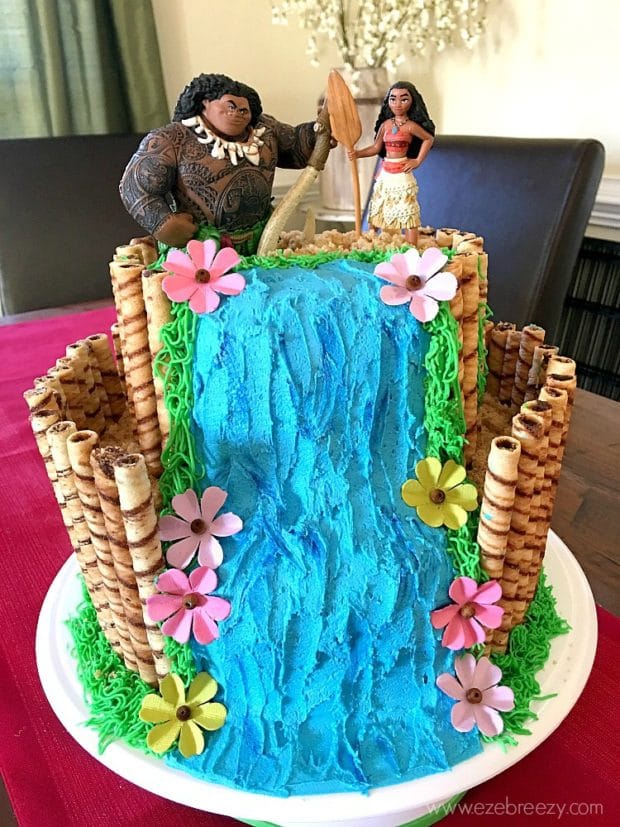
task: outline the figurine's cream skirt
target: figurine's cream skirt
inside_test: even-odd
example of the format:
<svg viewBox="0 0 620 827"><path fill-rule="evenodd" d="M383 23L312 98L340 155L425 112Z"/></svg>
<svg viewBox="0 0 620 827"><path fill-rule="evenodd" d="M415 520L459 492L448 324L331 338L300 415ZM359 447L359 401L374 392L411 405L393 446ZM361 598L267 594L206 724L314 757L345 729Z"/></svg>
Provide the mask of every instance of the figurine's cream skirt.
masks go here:
<svg viewBox="0 0 620 827"><path fill-rule="evenodd" d="M409 172L389 173L382 168L375 183L370 205L368 220L371 226L383 229L405 229L416 228L420 226L420 211L417 198L418 186L413 174ZM396 162L400 159L390 159L390 162Z"/></svg>

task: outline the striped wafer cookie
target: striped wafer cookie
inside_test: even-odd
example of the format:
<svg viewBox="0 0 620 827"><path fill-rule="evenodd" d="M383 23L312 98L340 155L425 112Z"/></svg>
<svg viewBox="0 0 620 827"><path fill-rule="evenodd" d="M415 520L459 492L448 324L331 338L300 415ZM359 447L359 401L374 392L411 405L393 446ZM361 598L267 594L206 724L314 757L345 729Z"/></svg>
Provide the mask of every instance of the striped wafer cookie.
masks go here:
<svg viewBox="0 0 620 827"><path fill-rule="evenodd" d="M503 436L492 439L488 458L477 538L480 549L481 566L491 578L501 580L503 572L505 556L518 477L517 471L521 450L520 442L513 437Z"/></svg>
<svg viewBox="0 0 620 827"><path fill-rule="evenodd" d="M507 335L502 366L498 396L499 401L503 404L510 405L512 397L515 376L515 372L519 351L521 335L521 331L515 330L510 330Z"/></svg>
<svg viewBox="0 0 620 827"><path fill-rule="evenodd" d="M101 405L101 398L98 392L90 361L91 357L91 352L86 342L80 341L67 345L66 354L74 368L76 380L80 389L82 408L84 412L86 423L86 429L96 431L97 434L101 434L105 428L105 417Z"/></svg>
<svg viewBox="0 0 620 827"><path fill-rule="evenodd" d="M568 395L566 390L544 386L540 391L539 398L552 406L552 419L549 434L549 441L547 459L548 475L550 479L550 488L548 495L549 519L552 512L561 469L560 448L562 444L563 428L564 419L568 402Z"/></svg>
<svg viewBox="0 0 620 827"><path fill-rule="evenodd" d="M462 269L460 284L463 300L463 382L462 386L466 429L466 443L464 449L464 457L466 466L471 467L475 453L477 434L477 410L478 406L477 393L478 367L478 322L479 298L478 257L476 253L459 253L454 258L461 261Z"/></svg>
<svg viewBox="0 0 620 827"><path fill-rule="evenodd" d="M120 326L118 322L112 324L110 329L112 338L117 371L123 394L128 402L127 391L123 353L121 337Z"/></svg>
<svg viewBox="0 0 620 827"><path fill-rule="evenodd" d="M65 421L52 426L48 432L48 438L58 477L59 483L67 504L67 508L72 520L76 544L75 551L87 588L97 615L100 626L112 648L121 657L120 642L106 597L103 580L98 568L96 552L91 540L90 534L77 490L75 477L69 460L67 441L71 435L76 433L76 427L73 422Z"/></svg>
<svg viewBox="0 0 620 827"><path fill-rule="evenodd" d="M114 473L119 495L120 507L139 592L147 635L153 654L156 672L159 679L163 678L170 670L170 664L164 652L164 639L159 627L147 614L145 604L146 599L157 593L155 578L166 569L159 539L158 518L153 505L150 481L144 457L140 454L128 454L117 459L114 464Z"/></svg>
<svg viewBox="0 0 620 827"><path fill-rule="evenodd" d="M128 631L135 657L137 669L142 680L151 685L157 685L157 677L151 648L148 640L138 588L121 513L118 491L114 475L114 462L125 454L122 448L115 446L108 446L100 449L94 449L91 454L91 464L110 550L121 596Z"/></svg>
<svg viewBox="0 0 620 827"><path fill-rule="evenodd" d="M161 440L147 331L147 320L142 289L142 267L130 264L124 264L112 262L109 270L113 275L113 286L117 304L120 309L120 320L126 383L128 387L136 421L138 441L150 472L157 478L161 473Z"/></svg>
<svg viewBox="0 0 620 827"><path fill-rule="evenodd" d="M73 549L78 543L74 539L72 519L67 509L65 498L59 485L56 469L47 437L47 430L61 420L57 399L53 393L41 386L24 393L24 397L31 411L29 419L37 447L43 460L47 476L51 484L60 511L64 526L68 534Z"/></svg>
<svg viewBox="0 0 620 827"><path fill-rule="evenodd" d="M83 397L80 384L77 380L76 372L72 363L67 357L62 357L56 360L55 373L62 386L66 401L67 407L67 418L73 421L80 430L86 428L86 418L83 407Z"/></svg>
<svg viewBox="0 0 620 827"><path fill-rule="evenodd" d="M531 400L523 403L522 412L537 415L544 421L544 436L543 445L539 455L539 461L532 502L532 509L536 509L529 523L534 522L534 528L532 558L530 565L527 596L528 602L532 600L537 586L542 560L544 553L549 522L549 511L546 496L546 492L549 487L545 482L549 474L547 461L548 455L549 434L552 422L552 408L549 403L539 400Z"/></svg>
<svg viewBox="0 0 620 827"><path fill-rule="evenodd" d="M171 321L171 303L163 291L162 282L167 272L163 270L144 270L142 276L143 292L147 318L148 339L152 362L163 347L160 335L161 328ZM164 402L164 387L163 378L153 364L153 379L156 397L157 413L161 438L161 446L163 452L170 430L170 420L168 411Z"/></svg>
<svg viewBox="0 0 620 827"><path fill-rule="evenodd" d="M120 379L110 348L107 335L103 333L89 335L86 340L96 359L103 386L110 410L109 415L113 421L118 421L124 413L126 406L125 396Z"/></svg>
<svg viewBox="0 0 620 827"><path fill-rule="evenodd" d="M502 597L499 604L505 609L500 628L494 634L492 650L497 651L505 651L509 631L514 626L513 615L520 581L528 582L530 557L524 552L526 532L529 520L531 500L538 468L538 453L544 433L544 423L539 417L529 414L517 414L512 421L512 436L519 441L521 448L517 471L517 483L507 542L501 581Z"/></svg>
<svg viewBox="0 0 620 827"><path fill-rule="evenodd" d="M91 454L98 444L98 434L94 431L79 431L70 435L67 441L67 449L79 498L97 560L97 566L103 585L103 590L119 640L121 656L127 667L133 671L137 670L136 658L130 638L118 582L115 571L100 503L94 480L94 475L90 460Z"/></svg>
<svg viewBox="0 0 620 827"><path fill-rule="evenodd" d="M529 374L533 359L535 347L540 345L544 342L545 330L537 325L530 324L525 326L522 331L519 344L519 348L511 397L511 401L513 408L518 409L524 400Z"/></svg>
<svg viewBox="0 0 620 827"><path fill-rule="evenodd" d="M558 347L544 343L535 347L533 355L532 364L529 371L524 401L528 401L537 398L539 390L545 383L547 368L550 359L558 353Z"/></svg>
<svg viewBox="0 0 620 827"><path fill-rule="evenodd" d="M440 247L446 247L452 249L453 245L453 239L454 235L459 233L459 230L452 228L438 228L436 231L436 240Z"/></svg>
<svg viewBox="0 0 620 827"><path fill-rule="evenodd" d="M488 353L487 362L488 366L487 385L487 392L494 397L498 397L507 342L509 331L516 331L516 326L512 323L500 322L492 326L489 336L488 343Z"/></svg>

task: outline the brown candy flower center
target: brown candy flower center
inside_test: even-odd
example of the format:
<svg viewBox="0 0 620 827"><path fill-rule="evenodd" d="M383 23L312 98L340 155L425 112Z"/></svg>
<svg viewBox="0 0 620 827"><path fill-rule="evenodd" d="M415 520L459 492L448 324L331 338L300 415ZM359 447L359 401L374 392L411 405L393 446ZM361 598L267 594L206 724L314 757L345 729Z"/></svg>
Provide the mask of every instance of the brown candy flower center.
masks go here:
<svg viewBox="0 0 620 827"><path fill-rule="evenodd" d="M199 603L198 595L191 593L184 596L183 601L183 605L185 609L194 609Z"/></svg>
<svg viewBox="0 0 620 827"><path fill-rule="evenodd" d="M191 708L187 705L181 705L176 711L176 716L178 720L183 721L188 721L191 717Z"/></svg>
<svg viewBox="0 0 620 827"><path fill-rule="evenodd" d="M473 704L477 704L481 703L482 699L482 692L477 688L472 687L467 691L465 696L467 701Z"/></svg>
<svg viewBox="0 0 620 827"><path fill-rule="evenodd" d="M475 608L473 603L468 602L463 605L460 610L461 616L467 619L473 617L475 614Z"/></svg>
<svg viewBox="0 0 620 827"><path fill-rule="evenodd" d="M203 268L198 268L195 274L195 278L197 282L202 283L207 283L211 280L211 275L208 270Z"/></svg>
<svg viewBox="0 0 620 827"><path fill-rule="evenodd" d="M416 275L412 275L407 278L405 285L408 290L413 291L417 291L422 287L423 283L420 277Z"/></svg>
<svg viewBox="0 0 620 827"><path fill-rule="evenodd" d="M206 533L207 529L207 525L205 521L201 518L197 518L191 522L190 527L192 533L200 535Z"/></svg>
<svg viewBox="0 0 620 827"><path fill-rule="evenodd" d="M431 502L438 505L441 504L445 501L446 496L444 491L440 489L433 489L429 495Z"/></svg>

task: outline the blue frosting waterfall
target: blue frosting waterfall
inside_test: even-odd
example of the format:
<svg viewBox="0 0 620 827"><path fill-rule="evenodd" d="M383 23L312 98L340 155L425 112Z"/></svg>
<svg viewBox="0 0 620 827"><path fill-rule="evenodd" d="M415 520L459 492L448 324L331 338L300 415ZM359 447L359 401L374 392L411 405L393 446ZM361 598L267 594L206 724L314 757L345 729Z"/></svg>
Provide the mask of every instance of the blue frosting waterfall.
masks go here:
<svg viewBox="0 0 620 827"><path fill-rule="evenodd" d="M427 613L447 601L447 589L454 573L446 552L446 531L426 527L402 501L399 489L425 451L423 407L424 358L429 336L404 307L387 307L378 299L379 280L372 275L373 265L343 260L312 268L246 270L248 286L239 297L224 298L218 312L200 318L195 348L193 432L206 469L206 484L217 485L230 493L224 508L242 517L244 531L223 541L224 557L216 593L232 602L232 616L219 624L221 638L206 648L192 643L198 669L210 671L221 687L218 697L229 709L225 727L207 734L204 754L188 760L175 753L168 760L208 780L277 795L363 790L439 772L480 751L478 735L457 733L450 724L451 702L434 686L437 673L452 669L453 654L440 647Z"/></svg>

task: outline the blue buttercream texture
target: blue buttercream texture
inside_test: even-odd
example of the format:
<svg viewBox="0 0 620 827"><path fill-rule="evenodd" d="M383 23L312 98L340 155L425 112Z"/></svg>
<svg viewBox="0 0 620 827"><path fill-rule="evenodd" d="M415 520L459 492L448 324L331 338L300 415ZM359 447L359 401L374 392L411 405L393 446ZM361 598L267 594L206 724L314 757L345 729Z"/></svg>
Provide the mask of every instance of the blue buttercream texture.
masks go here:
<svg viewBox="0 0 620 827"><path fill-rule="evenodd" d="M224 298L218 312L200 317L195 349L193 432L207 472L201 488L214 484L230 492L225 507L244 519L244 531L221 541L225 552L216 593L232 602L232 616L219 624L221 638L205 648L191 643L198 669L210 672L221 687L218 697L229 710L225 727L206 735L206 751L188 761L176 753L168 760L208 780L276 795L365 790L441 771L481 750L477 735L457 733L450 724L451 701L435 687L436 674L453 669L453 654L442 648L428 618L430 610L447 602L447 589L454 575L446 551L446 531L425 526L402 500L399 490L425 452L423 366L429 336L404 306L387 307L378 298L380 283L371 265L343 260L311 269L247 270L248 288L238 297Z"/></svg>

